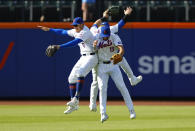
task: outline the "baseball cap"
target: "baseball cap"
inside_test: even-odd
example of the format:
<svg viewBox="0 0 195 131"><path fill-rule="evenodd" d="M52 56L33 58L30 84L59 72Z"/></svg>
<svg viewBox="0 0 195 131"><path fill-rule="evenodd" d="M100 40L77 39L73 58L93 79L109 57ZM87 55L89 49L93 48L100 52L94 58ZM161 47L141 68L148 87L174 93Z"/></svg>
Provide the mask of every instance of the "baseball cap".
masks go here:
<svg viewBox="0 0 195 131"><path fill-rule="evenodd" d="M106 26L110 27L108 26L110 26L108 22L102 22L101 25Z"/></svg>
<svg viewBox="0 0 195 131"><path fill-rule="evenodd" d="M81 17L77 17L72 21L74 22L70 25L76 26L74 25L83 24L84 23L82 18Z"/></svg>
<svg viewBox="0 0 195 131"><path fill-rule="evenodd" d="M102 26L104 27L101 27L100 31L100 35L101 39L103 37L109 37L110 35L110 28L107 26Z"/></svg>

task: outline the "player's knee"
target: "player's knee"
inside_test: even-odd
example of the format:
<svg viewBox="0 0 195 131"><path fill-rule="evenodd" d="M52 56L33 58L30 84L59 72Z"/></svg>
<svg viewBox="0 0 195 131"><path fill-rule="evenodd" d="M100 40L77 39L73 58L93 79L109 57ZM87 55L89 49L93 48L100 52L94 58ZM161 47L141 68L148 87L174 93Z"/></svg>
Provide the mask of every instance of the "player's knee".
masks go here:
<svg viewBox="0 0 195 131"><path fill-rule="evenodd" d="M84 77L85 76L84 73L80 72L78 72L76 76L79 77Z"/></svg>
<svg viewBox="0 0 195 131"><path fill-rule="evenodd" d="M69 76L68 78L68 82L71 83L76 83L77 82L77 78L73 77L74 76Z"/></svg>

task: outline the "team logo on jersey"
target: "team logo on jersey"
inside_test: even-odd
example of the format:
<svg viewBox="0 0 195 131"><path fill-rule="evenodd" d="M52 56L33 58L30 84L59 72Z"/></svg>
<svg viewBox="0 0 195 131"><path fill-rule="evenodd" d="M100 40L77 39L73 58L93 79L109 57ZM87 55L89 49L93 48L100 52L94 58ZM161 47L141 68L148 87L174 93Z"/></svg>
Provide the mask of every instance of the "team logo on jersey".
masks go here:
<svg viewBox="0 0 195 131"><path fill-rule="evenodd" d="M112 41L110 40L106 40L108 41L102 41L98 44L98 48L102 48L107 47L112 45Z"/></svg>

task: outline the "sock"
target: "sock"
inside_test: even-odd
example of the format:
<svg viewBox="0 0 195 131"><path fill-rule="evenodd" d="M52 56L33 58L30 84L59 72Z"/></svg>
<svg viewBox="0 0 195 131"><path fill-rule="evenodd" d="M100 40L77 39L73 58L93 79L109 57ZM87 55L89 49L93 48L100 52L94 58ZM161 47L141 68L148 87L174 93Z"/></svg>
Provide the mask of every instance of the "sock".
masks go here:
<svg viewBox="0 0 195 131"><path fill-rule="evenodd" d="M76 94L75 95L77 99L79 99L81 90L82 90L84 83L84 77L78 77L78 80L76 84Z"/></svg>
<svg viewBox="0 0 195 131"><path fill-rule="evenodd" d="M76 90L76 83L72 83L74 84L69 84L69 87L71 99L75 96Z"/></svg>

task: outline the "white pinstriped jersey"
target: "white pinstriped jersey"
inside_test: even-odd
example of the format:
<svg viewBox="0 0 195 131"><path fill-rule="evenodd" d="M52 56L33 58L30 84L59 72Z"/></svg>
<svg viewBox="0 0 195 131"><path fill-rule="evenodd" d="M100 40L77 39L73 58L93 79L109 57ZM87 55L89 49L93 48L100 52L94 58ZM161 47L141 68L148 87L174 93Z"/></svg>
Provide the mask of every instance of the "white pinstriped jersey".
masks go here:
<svg viewBox="0 0 195 131"><path fill-rule="evenodd" d="M80 53L82 54L94 52L93 44L94 38L94 37L87 26L84 26L83 30L81 30L78 34L75 29L68 30L68 34L69 36L83 40L83 42L81 42L78 44L80 48Z"/></svg>
<svg viewBox="0 0 195 131"><path fill-rule="evenodd" d="M118 48L117 47L118 45L122 45L121 39L120 39L118 35L111 33L111 34L108 40L105 41L101 38L96 39L98 40L98 45L97 43L96 49L98 49L98 55L99 61L110 61L110 59L112 56L114 54L118 52Z"/></svg>

